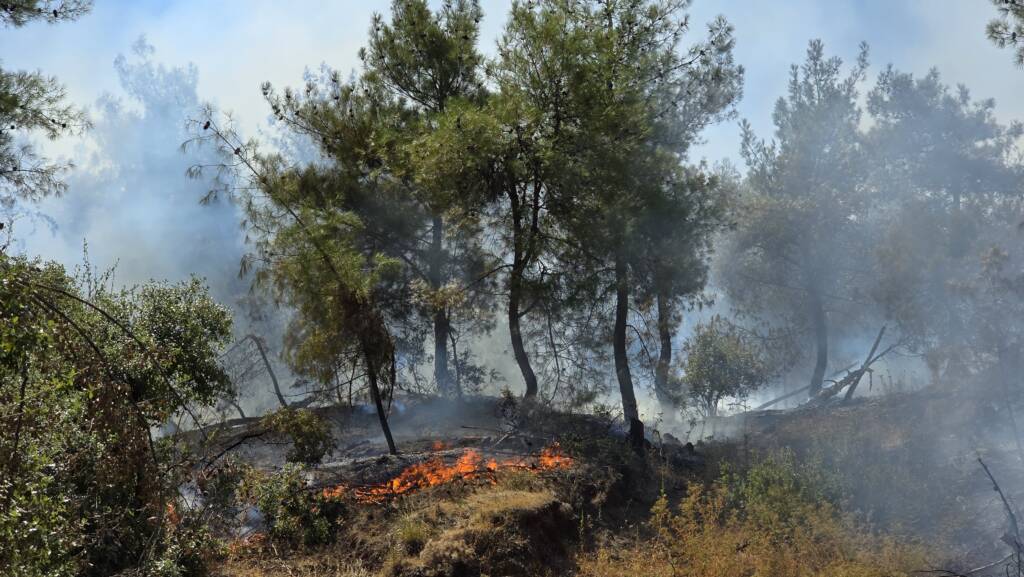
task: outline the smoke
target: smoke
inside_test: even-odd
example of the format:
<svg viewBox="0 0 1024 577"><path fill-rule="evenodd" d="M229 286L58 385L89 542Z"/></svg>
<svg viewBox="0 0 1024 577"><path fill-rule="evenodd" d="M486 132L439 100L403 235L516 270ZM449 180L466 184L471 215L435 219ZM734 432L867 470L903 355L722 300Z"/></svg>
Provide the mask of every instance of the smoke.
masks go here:
<svg viewBox="0 0 1024 577"><path fill-rule="evenodd" d="M112 62L120 83L120 95L102 94L89 111L95 126L76 143L74 156L76 167L67 177L68 191L63 197L45 200L37 207L20 207L21 216L13 223L13 250L61 262L70 269L87 259L94 270L114 269L112 283L128 286L149 281L180 281L193 275L203 278L215 299L233 309L237 338L255 332L267 338L275 371L286 391L294 379L275 356L282 328L281 313L249 297L249 280L238 277L239 265L246 248L238 208L223 199L201 204L210 183L185 177L188 167L216 161L203 149L180 150L187 137L186 121L197 113L201 103L196 65L168 66L157 61L155 48L143 38L136 40L128 56L120 55ZM254 378L245 380L241 403L247 412L261 412L276 403L268 377L261 364Z"/></svg>
<svg viewBox="0 0 1024 577"><path fill-rule="evenodd" d="M84 241L88 243L90 263L99 268L116 267L116 282L128 284L152 280L180 280L195 274L207 280L216 299L231 303L246 287L235 275L245 246L236 209L228 203L216 202L209 206L200 206L206 183L187 179L184 172L190 165L204 162L200 152L181 153L179 146L186 139L185 120L197 110L199 103L196 66L168 67L153 60L155 49L141 37L133 46L130 57L120 56L113 62L124 96L105 94L98 99L90 111L95 126L79 144L76 159L77 166L67 179L68 194L45 202L39 208L53 225L45 228L21 221L20 249L29 254L41 254L70 266L82 262Z"/></svg>

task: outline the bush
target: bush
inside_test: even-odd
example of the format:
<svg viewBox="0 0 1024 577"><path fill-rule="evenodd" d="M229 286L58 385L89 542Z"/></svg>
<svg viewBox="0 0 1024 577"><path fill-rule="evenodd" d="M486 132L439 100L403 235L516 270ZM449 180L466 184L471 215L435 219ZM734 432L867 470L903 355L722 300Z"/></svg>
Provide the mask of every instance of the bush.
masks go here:
<svg viewBox="0 0 1024 577"><path fill-rule="evenodd" d="M744 399L767 382L768 372L761 349L741 334L739 329L721 317L716 315L710 322L698 324L683 346L685 357L682 381L688 388L690 397L706 416L716 416L721 399L729 397Z"/></svg>
<svg viewBox="0 0 1024 577"><path fill-rule="evenodd" d="M306 547L325 544L330 541L337 521L340 517L342 504L325 500L308 486L305 480L303 467L295 464L290 464L277 473L268 474L253 470L244 479L240 493L241 499L257 507L262 516L270 539L276 543L290 547Z"/></svg>
<svg viewBox="0 0 1024 577"><path fill-rule="evenodd" d="M289 437L293 445L286 455L286 460L291 463L297 463L312 465L320 463L326 454L333 450L335 445L330 425L318 415L308 409L298 409L284 408L267 415L262 420L263 426L269 430Z"/></svg>
<svg viewBox="0 0 1024 577"><path fill-rule="evenodd" d="M624 547L602 547L595 554L582 556L579 575L595 577L638 575L700 575L704 577L731 577L737 575L762 575L775 577L836 576L874 577L905 575L924 565L923 555L914 548L873 536L838 513L832 502L831 486L822 474L795 465L790 456L782 455L757 464L744 474L726 474L711 485L692 484L678 507L672 508L664 494L653 506L647 535L637 538Z"/></svg>
<svg viewBox="0 0 1024 577"><path fill-rule="evenodd" d="M153 442L149 434L187 406L195 410L210 406L231 387L218 361L219 351L230 336L230 313L215 303L197 280L177 284L151 283L131 289L113 290L104 276L94 277L88 267L75 277L58 264L0 254L0 421L0 565L6 574L25 576L105 576L134 570L181 555L162 555L176 545L160 522L168 497L177 493L179 467L166 467L170 453L161 450L170 442Z"/></svg>

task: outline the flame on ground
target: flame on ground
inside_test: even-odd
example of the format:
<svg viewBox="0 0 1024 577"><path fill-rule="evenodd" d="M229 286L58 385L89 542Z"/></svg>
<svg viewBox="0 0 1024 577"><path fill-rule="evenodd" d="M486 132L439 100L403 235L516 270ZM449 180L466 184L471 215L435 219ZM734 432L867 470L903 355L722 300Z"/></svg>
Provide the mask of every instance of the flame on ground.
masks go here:
<svg viewBox="0 0 1024 577"><path fill-rule="evenodd" d="M547 470L565 469L573 466L573 459L565 455L558 444L555 443L543 449L540 455L534 459L520 457L504 460L489 459L485 463L478 450L466 449L454 464L448 465L439 457L409 466L393 479L379 485L352 487L344 484L323 489L322 496L326 499L338 499L351 494L357 501L369 503L381 503L388 499L413 492L425 488L445 484L457 480L485 479L492 483L496 481L494 473L502 470L517 469L537 472Z"/></svg>

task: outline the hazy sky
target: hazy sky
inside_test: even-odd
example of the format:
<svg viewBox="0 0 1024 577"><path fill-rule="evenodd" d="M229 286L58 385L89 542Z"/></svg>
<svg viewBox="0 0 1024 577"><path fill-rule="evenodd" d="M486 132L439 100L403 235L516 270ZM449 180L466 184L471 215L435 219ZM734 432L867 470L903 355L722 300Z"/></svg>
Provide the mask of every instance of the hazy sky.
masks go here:
<svg viewBox="0 0 1024 577"><path fill-rule="evenodd" d="M25 248L51 258L76 261L85 235L101 265L121 257L124 280L177 276L219 237L203 229L214 224L194 207L202 187L186 181L183 172L188 163L177 151L182 135L177 128L197 101L208 101L235 114L245 132L254 133L268 115L259 93L260 83L267 80L278 86L302 84L303 70L325 63L346 73L358 69L357 49L364 44L372 12L389 10L387 1L318 1L97 0L94 11L79 21L53 26L38 24L0 33L0 50L5 68L40 69L63 80L73 101L90 108L100 120L98 133L59 145L81 165L67 199L43 207L56 223L56 232L37 229ZM694 39L712 17L722 13L736 26L738 60L747 70L745 93L738 110L762 136L770 136L772 104L784 92L790 65L802 61L809 38L823 38L828 53L852 60L862 39L871 45L872 76L887 63L919 75L936 66L947 83L966 83L976 98L991 97L997 100L997 114L1004 120L1024 118L1024 70L1014 67L1011 53L994 48L984 36L984 26L996 12L986 0L697 0L691 10ZM730 122L707 131L707 142L694 156L738 159L738 123ZM484 0L483 45L490 52L503 25L509 1ZM125 89L125 68L113 65L120 53L136 64L137 83L176 82L173 103L157 90ZM161 251L171 244L186 255L168 263L137 247ZM155 51L146 58L133 57L131 47L143 35ZM132 210L123 210L127 198Z"/></svg>

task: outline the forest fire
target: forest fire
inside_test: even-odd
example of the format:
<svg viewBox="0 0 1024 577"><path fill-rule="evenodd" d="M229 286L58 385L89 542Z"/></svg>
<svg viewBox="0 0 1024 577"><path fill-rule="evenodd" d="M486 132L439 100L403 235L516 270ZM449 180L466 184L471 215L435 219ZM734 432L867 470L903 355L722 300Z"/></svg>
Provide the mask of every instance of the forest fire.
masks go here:
<svg viewBox="0 0 1024 577"><path fill-rule="evenodd" d="M453 464L449 465L439 456L424 462L411 465L389 481L377 485L363 486L353 486L341 484L323 489L322 496L326 499L338 499L351 495L361 503L381 503L389 499L430 487L446 484L458 480L470 480L481 479L494 483L496 472L513 469L536 472L566 469L572 466L574 462L572 458L564 454L557 442L544 448L536 458L518 457L502 460L492 458L485 460L476 449L466 449ZM444 446L439 441L434 447Z"/></svg>

